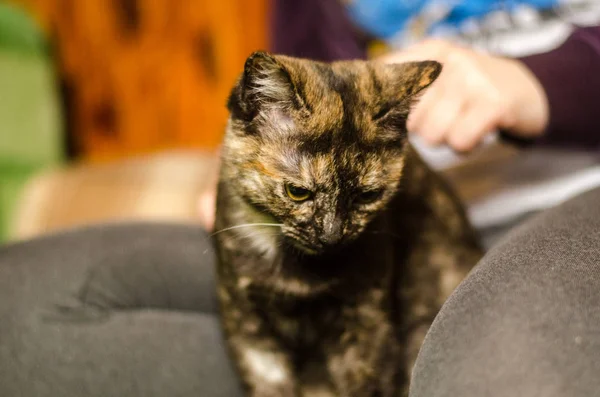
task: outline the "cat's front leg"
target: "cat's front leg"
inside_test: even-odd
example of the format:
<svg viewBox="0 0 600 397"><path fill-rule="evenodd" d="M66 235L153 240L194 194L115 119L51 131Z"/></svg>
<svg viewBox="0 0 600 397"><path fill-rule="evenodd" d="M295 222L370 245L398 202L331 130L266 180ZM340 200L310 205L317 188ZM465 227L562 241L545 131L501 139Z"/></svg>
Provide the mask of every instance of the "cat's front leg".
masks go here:
<svg viewBox="0 0 600 397"><path fill-rule="evenodd" d="M354 316L349 316L345 321L343 334L339 340L333 342L328 352L328 368L335 387L340 396L357 397L371 397L375 396L388 397L398 396L398 392L396 382L400 349L392 327L385 314L380 312L378 308L361 313L357 312Z"/></svg>
<svg viewBox="0 0 600 397"><path fill-rule="evenodd" d="M227 341L246 390L246 395L253 397L299 397L299 390L290 355L271 332L264 319L258 315L254 307L248 300L230 295L224 287L219 292L221 303L222 318L227 336Z"/></svg>
<svg viewBox="0 0 600 397"><path fill-rule="evenodd" d="M289 357L275 342L264 334L262 337L236 337L231 339L230 343L236 359L248 397L295 397L300 395L294 372Z"/></svg>

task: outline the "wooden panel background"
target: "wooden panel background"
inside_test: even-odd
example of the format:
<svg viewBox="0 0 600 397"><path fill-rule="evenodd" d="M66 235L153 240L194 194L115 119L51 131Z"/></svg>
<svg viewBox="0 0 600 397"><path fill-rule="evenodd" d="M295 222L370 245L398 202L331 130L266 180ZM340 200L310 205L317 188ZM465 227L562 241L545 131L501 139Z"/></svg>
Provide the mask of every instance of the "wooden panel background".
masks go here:
<svg viewBox="0 0 600 397"><path fill-rule="evenodd" d="M178 147L215 147L221 138L226 119L225 101L229 91L248 54L254 50L267 48L268 0L12 0L25 6L37 17L52 39L67 102L69 133L76 152L88 160L110 159Z"/></svg>

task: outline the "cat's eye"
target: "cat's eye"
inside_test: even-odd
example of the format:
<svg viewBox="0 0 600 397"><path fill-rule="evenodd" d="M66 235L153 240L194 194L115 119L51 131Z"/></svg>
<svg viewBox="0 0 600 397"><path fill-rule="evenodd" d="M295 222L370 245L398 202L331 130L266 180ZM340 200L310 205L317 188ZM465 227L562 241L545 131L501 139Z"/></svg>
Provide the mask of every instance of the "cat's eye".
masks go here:
<svg viewBox="0 0 600 397"><path fill-rule="evenodd" d="M310 190L291 184L285 184L285 190L288 197L295 201L300 202L308 200L312 197L312 193Z"/></svg>
<svg viewBox="0 0 600 397"><path fill-rule="evenodd" d="M376 201L382 196L383 192L383 190L369 190L361 193L356 196L355 202L359 204L370 204Z"/></svg>

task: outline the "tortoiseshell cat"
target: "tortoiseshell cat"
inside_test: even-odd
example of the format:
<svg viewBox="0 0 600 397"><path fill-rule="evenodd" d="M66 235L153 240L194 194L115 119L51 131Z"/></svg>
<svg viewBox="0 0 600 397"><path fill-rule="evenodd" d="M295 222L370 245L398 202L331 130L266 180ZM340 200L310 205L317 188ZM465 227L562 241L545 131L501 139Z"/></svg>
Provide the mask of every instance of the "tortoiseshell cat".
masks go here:
<svg viewBox="0 0 600 397"><path fill-rule="evenodd" d="M218 196L215 234L219 260L219 294L223 322L232 354L238 366L248 395L261 397L298 396L388 397L406 395L412 365L427 329L446 298L480 258L481 251L459 201L418 156L407 141L405 121L417 94L436 79L442 66L434 61L393 65L356 61L327 64L258 52L249 57L228 102L231 116L224 141Z"/></svg>

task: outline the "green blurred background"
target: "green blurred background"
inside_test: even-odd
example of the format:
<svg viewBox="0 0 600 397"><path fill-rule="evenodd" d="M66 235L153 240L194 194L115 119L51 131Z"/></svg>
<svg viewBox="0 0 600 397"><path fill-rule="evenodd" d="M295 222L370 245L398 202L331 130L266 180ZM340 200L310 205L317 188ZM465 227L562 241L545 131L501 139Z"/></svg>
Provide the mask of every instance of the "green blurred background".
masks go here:
<svg viewBox="0 0 600 397"><path fill-rule="evenodd" d="M48 46L42 33L32 19L21 10L9 5L0 3L0 242L8 237L13 211L27 179L37 171L47 167L59 164L63 159L63 127L55 74L50 58Z"/></svg>

